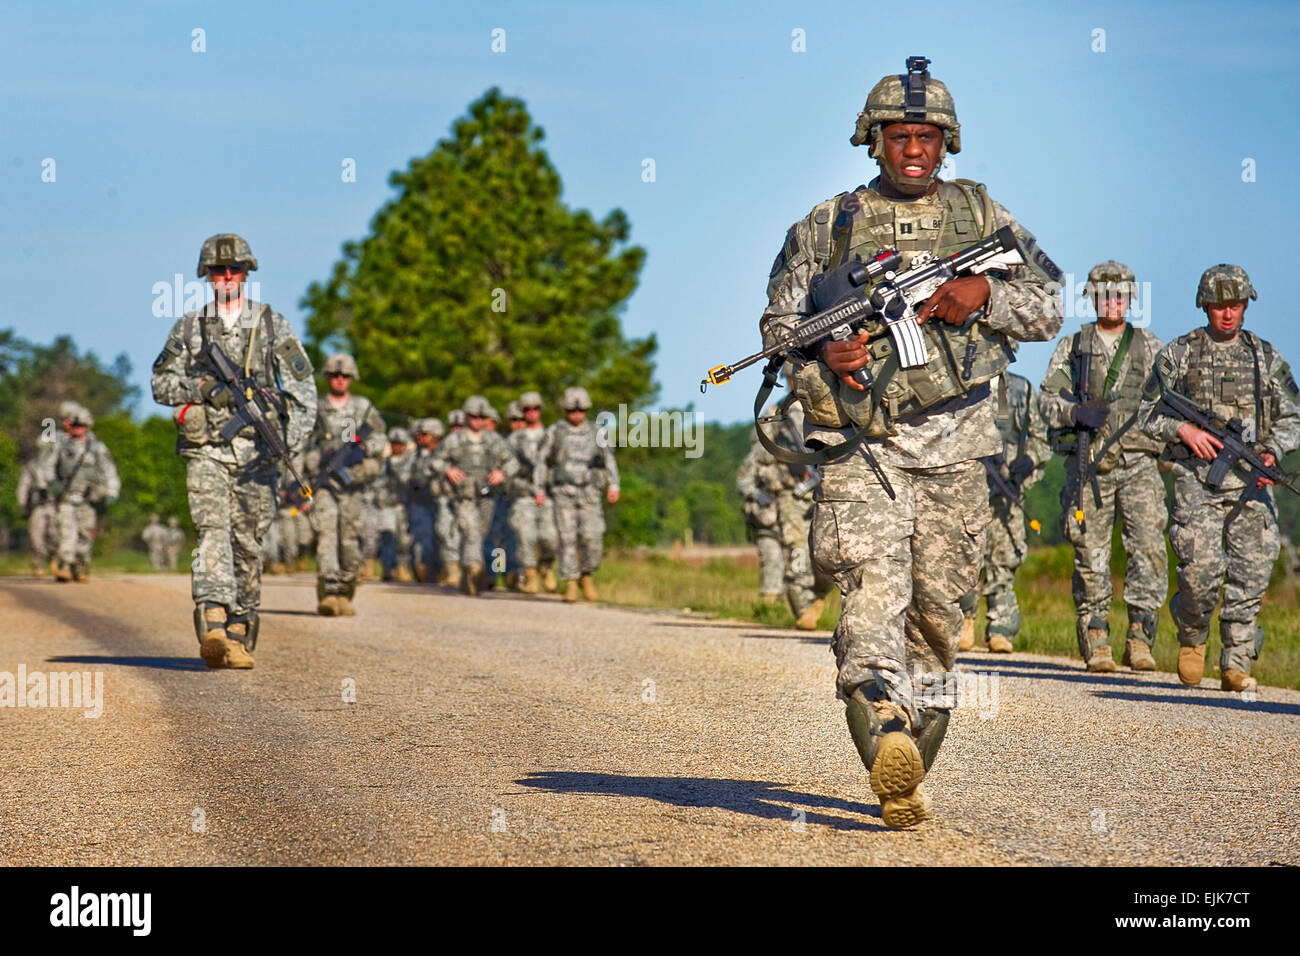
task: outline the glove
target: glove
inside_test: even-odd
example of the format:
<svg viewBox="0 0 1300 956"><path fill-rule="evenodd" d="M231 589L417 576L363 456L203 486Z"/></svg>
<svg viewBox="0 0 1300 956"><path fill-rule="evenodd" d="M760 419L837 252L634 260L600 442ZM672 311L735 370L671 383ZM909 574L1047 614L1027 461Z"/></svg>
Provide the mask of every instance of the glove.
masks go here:
<svg viewBox="0 0 1300 956"><path fill-rule="evenodd" d="M1073 420L1076 425L1094 430L1098 429L1105 423L1109 410L1108 403L1100 398L1094 398L1073 407Z"/></svg>
<svg viewBox="0 0 1300 956"><path fill-rule="evenodd" d="M223 408L229 404L231 396L230 391L225 383L210 379L206 379L201 382L199 390L204 402L217 408Z"/></svg>
<svg viewBox="0 0 1300 956"><path fill-rule="evenodd" d="M1034 469L1034 463L1031 457L1026 454L1019 457L1010 463L1008 470L1012 480L1017 486L1021 486Z"/></svg>

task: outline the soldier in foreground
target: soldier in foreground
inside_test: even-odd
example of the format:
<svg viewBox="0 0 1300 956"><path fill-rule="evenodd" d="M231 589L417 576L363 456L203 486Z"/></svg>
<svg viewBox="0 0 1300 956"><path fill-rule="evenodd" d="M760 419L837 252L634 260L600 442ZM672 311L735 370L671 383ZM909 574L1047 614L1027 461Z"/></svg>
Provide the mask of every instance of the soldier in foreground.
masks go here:
<svg viewBox="0 0 1300 956"><path fill-rule="evenodd" d="M984 594L987 604L987 646L991 653L1010 653L1021 626L1021 616L1015 588L1015 575L1027 552L1023 493L1037 481L1050 454L1045 427L1034 398L1032 386L1028 380L1007 370L990 384L996 405L995 422L1002 440L1002 452L984 459L992 514L984 551ZM970 650L974 645L975 615L979 593L974 587L963 601L964 620L958 650Z"/></svg>
<svg viewBox="0 0 1300 956"><path fill-rule="evenodd" d="M16 491L17 502L21 513L25 519L32 573L38 578L53 572L54 555L57 550L57 522L56 507L38 474L39 458L33 458L23 465Z"/></svg>
<svg viewBox="0 0 1300 956"><path fill-rule="evenodd" d="M39 488L55 505L55 530L57 537L57 567L55 576L58 581L85 581L88 577L98 513L112 506L120 491L120 482L113 457L106 447L90 430L93 425L93 417L87 409L74 403L64 421L64 431L56 435L56 440L43 448L38 473Z"/></svg>
<svg viewBox="0 0 1300 956"><path fill-rule="evenodd" d="M557 552L557 537L553 499L544 494L540 504L534 496L534 479L537 473L546 430L541 421L542 398L536 390L522 393L518 401L522 424L508 436L507 443L519 462L519 471L507 482L510 499L510 522L518 551L518 560L523 573L520 589L523 593L536 594L544 587L548 591L555 592L557 584L552 567Z"/></svg>
<svg viewBox="0 0 1300 956"><path fill-rule="evenodd" d="M548 495L554 502L559 554L559 577L566 582L563 598L566 602L577 602L579 591L587 601L599 600L592 576L602 561L605 524L601 497L615 504L619 496L619 478L615 460L607 439L586 416L592 401L583 387L567 388L559 404L566 417L550 426L541 447L534 485L535 502L543 506Z"/></svg>
<svg viewBox="0 0 1300 956"><path fill-rule="evenodd" d="M1221 688L1230 692L1254 690L1258 683L1250 673L1263 645L1264 631L1256 624L1263 596L1281 545L1270 479L1237 466L1218 474L1215 460L1228 461L1223 431L1217 435L1175 414L1164 400L1165 390L1173 390L1222 421L1239 425L1238 437L1260 451L1264 465L1274 466L1300 443L1300 391L1286 361L1270 343L1242 327L1248 302L1258 297L1244 269L1222 263L1203 272L1194 301L1206 314L1208 324L1174 340L1160 352L1140 410L1140 426L1154 441L1170 443L1166 455L1173 460L1174 506L1170 540L1178 560L1178 590L1169 603L1179 640L1178 675L1185 685L1200 685L1211 616L1220 596Z"/></svg>
<svg viewBox="0 0 1300 956"><path fill-rule="evenodd" d="M209 668L251 668L260 624L261 546L274 514L278 470L283 467L264 437L249 425L228 436L221 433L234 418L241 398L215 367L209 346L218 348L258 383L262 393L252 397L272 420L289 452L301 449L315 421L315 393L311 365L289 323L269 306L245 298L245 278L258 264L246 242L235 234L218 234L203 242L196 271L212 285L216 297L203 308L177 320L153 366L152 389L155 402L171 407L178 428L177 453L186 459L189 508L198 534L197 558L192 565L192 595L195 605L194 624L202 658Z"/></svg>
<svg viewBox="0 0 1300 956"><path fill-rule="evenodd" d="M153 513L141 535L146 547L151 565L154 570L163 570L166 565L166 547L168 535L167 529L161 524L160 515Z"/></svg>
<svg viewBox="0 0 1300 956"><path fill-rule="evenodd" d="M1037 400L1057 450L1067 455L1065 485L1061 494L1063 535L1075 548L1073 583L1078 646L1088 672L1116 671L1110 644L1108 615L1112 599L1111 546L1115 523L1122 520L1122 541L1128 560L1123 593L1128 617L1123 663L1136 671L1153 671L1157 665L1151 652L1168 586L1164 530L1168 519L1164 488L1155 459L1164 445L1135 426L1144 386L1163 343L1149 331L1125 319L1137 291L1133 271L1120 262L1106 261L1091 269L1085 289L1095 305L1097 319L1057 344Z"/></svg>
<svg viewBox="0 0 1300 956"><path fill-rule="evenodd" d="M814 511L811 543L814 566L837 581L844 606L834 639L838 696L846 702L846 720L888 827L908 827L928 817L930 799L921 785L946 732L952 699L913 682L945 684L954 666L963 618L960 601L977 582L990 512L983 458L1001 451L988 383L1011 359L1010 340L1047 340L1061 327L1060 305L1043 284L1060 274L1046 257L1033 268L1023 265L998 274L957 277L939 287L916 315L929 355L926 366L890 373L898 364L884 357L891 337L870 339L866 331L843 340L828 339L796 359L795 388L806 415L805 440L809 447L843 448L863 425L868 429L847 457L826 464ZM1008 225L1023 243L1031 239L979 184L937 179L945 152L960 150L960 129L949 90L929 75L924 58L909 58L907 75L887 75L871 90L850 142L868 147L881 172L870 184L821 203L790 228L772 267L761 328L766 346L776 342L778 326L791 327L812 312L812 279L826 268L890 248L901 252L905 269L919 253L952 254ZM891 391L887 408L853 376L869 364ZM942 336L951 336L958 357L970 346L969 378L950 372ZM960 327L977 311L971 331L948 331Z"/></svg>
<svg viewBox="0 0 1300 956"><path fill-rule="evenodd" d="M775 497L759 487L758 476L762 469L779 465L759 442L755 433L749 452L737 471L736 486L744 501L743 511L747 525L752 530L759 555L760 582L759 589L760 602L768 605L778 603L784 588L784 563ZM769 405L764 412L764 418L775 418L778 414L776 405Z"/></svg>
<svg viewBox="0 0 1300 956"><path fill-rule="evenodd" d="M316 421L304 460L309 474L318 475L310 513L317 538L317 613L324 616L349 616L355 613L352 603L363 558L362 547L363 498L382 468L381 459L387 445L386 424L368 398L350 393L350 386L360 377L354 357L343 352L329 356L322 369L329 390L318 398Z"/></svg>

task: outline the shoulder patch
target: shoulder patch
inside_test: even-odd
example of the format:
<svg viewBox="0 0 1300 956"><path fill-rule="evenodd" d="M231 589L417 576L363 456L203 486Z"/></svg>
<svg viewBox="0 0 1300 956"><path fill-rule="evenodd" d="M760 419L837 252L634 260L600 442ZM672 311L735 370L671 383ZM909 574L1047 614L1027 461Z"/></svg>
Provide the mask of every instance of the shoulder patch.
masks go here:
<svg viewBox="0 0 1300 956"><path fill-rule="evenodd" d="M279 362L287 366L294 378L301 380L309 378L313 375L313 368L301 345L296 338L284 337L275 346L274 353Z"/></svg>
<svg viewBox="0 0 1300 956"><path fill-rule="evenodd" d="M169 337L163 348L153 364L153 368L155 371L161 368L170 358L181 354L183 350L183 346L181 340L174 335Z"/></svg>

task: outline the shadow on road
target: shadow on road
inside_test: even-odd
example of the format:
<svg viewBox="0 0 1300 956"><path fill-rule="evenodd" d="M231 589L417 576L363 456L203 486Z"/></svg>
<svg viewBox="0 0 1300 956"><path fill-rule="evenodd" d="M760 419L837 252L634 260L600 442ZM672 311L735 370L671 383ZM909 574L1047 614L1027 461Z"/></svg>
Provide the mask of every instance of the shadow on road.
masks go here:
<svg viewBox="0 0 1300 956"><path fill-rule="evenodd" d="M1039 661L1019 660L1005 655L981 654L973 654L969 652L960 652L958 659L959 663L981 664L991 663L1011 667L1019 667L1024 669L1075 673L1084 675L1081 664L1067 664Z"/></svg>
<svg viewBox="0 0 1300 956"><path fill-rule="evenodd" d="M1234 695L1225 693L1220 697L1209 697L1196 695L1192 693L1164 694L1144 694L1116 691L1097 691L1092 696L1104 698L1145 702L1168 703L1219 708L1252 712L1288 715L1300 715L1300 705L1280 702L1255 701L1251 702L1245 701Z"/></svg>
<svg viewBox="0 0 1300 956"><path fill-rule="evenodd" d="M261 615L303 616L313 617L318 616L317 612L305 610L285 610L260 608L257 613Z"/></svg>
<svg viewBox="0 0 1300 956"><path fill-rule="evenodd" d="M1120 674L1091 673L1081 670L1034 662L1020 662L992 661L987 658L980 659L960 658L960 662L974 665L977 670L994 672L1001 675L1032 680L1050 680L1101 685L1105 684L1144 688L1170 686L1155 683L1151 680L1124 676ZM1032 668L1024 668L1030 664L1038 665Z"/></svg>
<svg viewBox="0 0 1300 956"><path fill-rule="evenodd" d="M208 669L201 659L193 658L100 656L91 655L66 655L46 658L46 663L69 663L144 667L167 670L194 671L204 671Z"/></svg>
<svg viewBox="0 0 1300 956"><path fill-rule="evenodd" d="M580 772L543 772L515 781L519 785L543 789L557 793L578 793L649 798L669 805L685 807L713 807L762 818L820 825L839 830L892 832L883 825L813 812L794 811L774 801L879 818L880 808L834 798L788 790L781 784L771 782L687 777L639 777Z"/></svg>

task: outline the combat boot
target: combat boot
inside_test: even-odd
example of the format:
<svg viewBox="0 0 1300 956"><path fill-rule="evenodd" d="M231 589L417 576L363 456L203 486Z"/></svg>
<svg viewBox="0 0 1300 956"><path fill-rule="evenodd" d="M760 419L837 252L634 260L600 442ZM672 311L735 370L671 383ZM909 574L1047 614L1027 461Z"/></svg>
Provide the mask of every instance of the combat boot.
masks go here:
<svg viewBox="0 0 1300 956"><path fill-rule="evenodd" d="M1122 660L1123 665L1130 667L1135 672L1156 670L1156 663L1146 642L1141 638L1129 637L1126 641L1126 648Z"/></svg>
<svg viewBox="0 0 1300 956"><path fill-rule="evenodd" d="M338 602L338 595L328 594L321 598L318 603L317 609L317 613L322 616L339 616Z"/></svg>
<svg viewBox="0 0 1300 956"><path fill-rule="evenodd" d="M1195 646L1180 646L1177 668L1179 677L1183 684L1190 686L1199 686L1204 675L1205 659L1205 645Z"/></svg>
<svg viewBox="0 0 1300 956"><path fill-rule="evenodd" d="M89 576L89 565L88 561L76 561L72 567L72 574L74 582L84 582L88 580Z"/></svg>
<svg viewBox="0 0 1300 956"><path fill-rule="evenodd" d="M444 583L447 587L454 588L460 588L462 581L462 570L458 563L453 561L448 563L445 567L444 572Z"/></svg>
<svg viewBox="0 0 1300 956"><path fill-rule="evenodd" d="M414 578L409 567L405 564L397 564L394 574L394 581L401 583L408 583L413 582Z"/></svg>
<svg viewBox="0 0 1300 956"><path fill-rule="evenodd" d="M299 557L297 561L297 572L305 572L309 571L307 558L305 557Z"/></svg>
<svg viewBox="0 0 1300 956"><path fill-rule="evenodd" d="M975 621L973 617L963 617L963 621L961 629L958 647L958 651L966 651L970 650L974 647L975 639Z"/></svg>
<svg viewBox="0 0 1300 956"><path fill-rule="evenodd" d="M226 612L224 607L219 605L209 605L201 608L196 606L194 614L196 632L199 636L200 646L200 655L209 669L228 668L229 644L226 634Z"/></svg>
<svg viewBox="0 0 1300 956"><path fill-rule="evenodd" d="M523 582L520 586L521 593L530 594L537 594L539 589L540 583L538 573L536 567L530 567L525 569Z"/></svg>
<svg viewBox="0 0 1300 956"><path fill-rule="evenodd" d="M469 596L477 596L480 592L480 588L483 570L482 566L477 564L470 565L463 577L463 591Z"/></svg>
<svg viewBox="0 0 1300 956"><path fill-rule="evenodd" d="M414 564L414 576L417 582L424 583L428 583L428 565L422 562Z"/></svg>
<svg viewBox="0 0 1300 956"><path fill-rule="evenodd" d="M989 635L987 642L988 649L991 653L1008 654L1013 652L1013 644L1005 635L997 634Z"/></svg>
<svg viewBox="0 0 1300 956"><path fill-rule="evenodd" d="M577 602L579 595L579 590L577 580L567 580L563 596L563 601L567 603L573 603Z"/></svg>
<svg viewBox="0 0 1300 956"><path fill-rule="evenodd" d="M796 628L803 630L815 630L824 608L825 601L821 598L817 598L799 615L796 621Z"/></svg>
<svg viewBox="0 0 1300 956"><path fill-rule="evenodd" d="M60 582L71 582L73 579L72 567L65 563L60 561L55 572L55 579Z"/></svg>
<svg viewBox="0 0 1300 956"><path fill-rule="evenodd" d="M336 612L338 616L355 616L355 609L349 596L345 595L336 595L335 600Z"/></svg>
<svg viewBox="0 0 1300 956"><path fill-rule="evenodd" d="M246 643L248 639L248 620L234 620L227 623L226 630L227 638L227 666L233 669L250 669L254 667L254 661Z"/></svg>
<svg viewBox="0 0 1300 956"><path fill-rule="evenodd" d="M1257 680L1242 670L1235 668L1227 668L1222 672L1221 685L1221 690L1239 693L1256 690L1258 686Z"/></svg>
<svg viewBox="0 0 1300 956"><path fill-rule="evenodd" d="M1108 641L1108 633L1105 629L1097 628L1089 628L1087 632L1088 654L1086 660L1086 668L1087 672L1104 673L1111 673L1117 670Z"/></svg>
<svg viewBox="0 0 1300 956"><path fill-rule="evenodd" d="M592 575L588 573L580 576L578 583L584 599L590 602L597 602L599 599Z"/></svg>
<svg viewBox="0 0 1300 956"><path fill-rule="evenodd" d="M505 576L505 585L507 590L518 590L519 578L517 572L507 572Z"/></svg>
<svg viewBox="0 0 1300 956"><path fill-rule="evenodd" d="M286 564L282 562L274 562L269 569L269 573L273 575L281 575L288 574L288 568Z"/></svg>
<svg viewBox="0 0 1300 956"><path fill-rule="evenodd" d="M555 593L558 588L558 582L551 566L549 564L545 566L542 581L542 585L548 593Z"/></svg>
<svg viewBox="0 0 1300 956"><path fill-rule="evenodd" d="M34 577L40 578L45 576L48 572L46 565L42 562L38 560L32 560L32 573Z"/></svg>
<svg viewBox="0 0 1300 956"><path fill-rule="evenodd" d="M927 818L930 802L921 786L926 770L925 759L912 736L909 716L902 707L884 698L883 693L873 683L856 688L846 705L846 718L852 738L865 767L869 769L871 790L880 798L882 822L893 828L910 827ZM932 761L947 725L945 720L935 723L935 733L928 743ZM868 692L879 699L868 699Z"/></svg>

